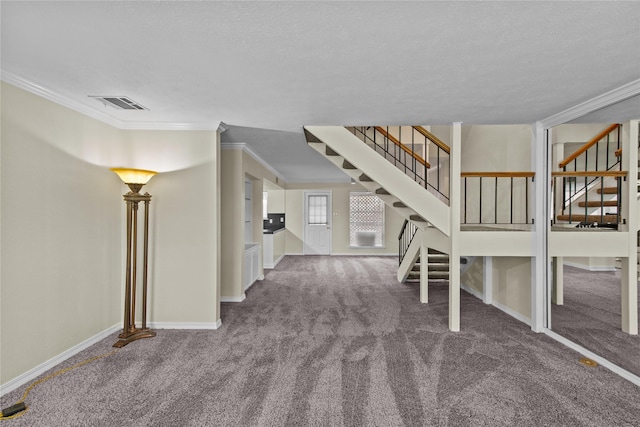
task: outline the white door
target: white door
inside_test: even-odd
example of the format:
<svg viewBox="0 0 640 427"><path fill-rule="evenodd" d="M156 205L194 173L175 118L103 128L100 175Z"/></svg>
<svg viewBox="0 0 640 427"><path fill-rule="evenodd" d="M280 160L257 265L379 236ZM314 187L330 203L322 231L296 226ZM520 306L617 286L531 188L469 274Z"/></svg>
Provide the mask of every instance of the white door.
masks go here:
<svg viewBox="0 0 640 427"><path fill-rule="evenodd" d="M331 251L331 191L324 191L322 192L305 192L304 203L304 234L303 253L313 255L329 255Z"/></svg>

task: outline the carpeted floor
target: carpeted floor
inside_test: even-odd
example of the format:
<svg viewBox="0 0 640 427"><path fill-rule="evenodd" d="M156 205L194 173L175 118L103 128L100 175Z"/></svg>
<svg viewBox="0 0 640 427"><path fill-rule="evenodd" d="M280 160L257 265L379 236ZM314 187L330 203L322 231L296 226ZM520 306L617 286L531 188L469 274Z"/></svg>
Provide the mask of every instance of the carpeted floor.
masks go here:
<svg viewBox="0 0 640 427"><path fill-rule="evenodd" d="M614 272L591 272L569 266L564 266L564 302L562 306L552 305L551 329L561 335L623 368L635 374L640 376L640 336L627 334L621 331L621 281L619 275Z"/></svg>
<svg viewBox="0 0 640 427"><path fill-rule="evenodd" d="M222 304L223 327L216 331L159 330L156 338L136 342L103 359L42 384L29 395L30 410L21 418L3 423L7 426L420 426L425 425L450 426L640 426L640 389L601 367L589 368L578 363L579 355L466 293L462 292L462 332L450 333L447 327L447 283L430 286L430 304L419 304L417 286L398 284L395 277L397 259L385 257L288 257L251 288L244 303ZM115 335L65 362L61 368L111 349ZM2 398L3 408L21 396L22 388Z"/></svg>

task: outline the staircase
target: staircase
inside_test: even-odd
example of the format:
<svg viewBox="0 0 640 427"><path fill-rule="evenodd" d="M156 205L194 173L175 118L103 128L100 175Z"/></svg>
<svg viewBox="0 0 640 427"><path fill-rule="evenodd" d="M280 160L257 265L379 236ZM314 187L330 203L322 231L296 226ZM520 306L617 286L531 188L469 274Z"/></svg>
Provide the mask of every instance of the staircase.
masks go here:
<svg viewBox="0 0 640 427"><path fill-rule="evenodd" d="M578 227L604 226L615 228L621 222L620 209L621 181L627 175L621 170L620 124L612 124L599 133L577 150L558 164L562 171L553 172L554 182L554 193L562 193L561 212L555 216L555 223L578 223Z"/></svg>
<svg viewBox="0 0 640 427"><path fill-rule="evenodd" d="M368 190L374 193L386 204L423 230L430 226L445 235L449 235L449 208L440 195L434 194L428 182L428 171L419 169L431 166L425 160L419 161L419 157L403 144L402 148L396 148L399 142L375 128L372 132L368 127L361 132L366 136L373 133L374 144L365 142L344 127L332 126L308 126L304 130L308 144Z"/></svg>
<svg viewBox="0 0 640 427"><path fill-rule="evenodd" d="M428 251L428 281L449 281L449 255L431 248ZM411 283L415 283L420 281L421 260L418 258L407 278L406 282ZM466 264L466 258L461 258L461 264Z"/></svg>

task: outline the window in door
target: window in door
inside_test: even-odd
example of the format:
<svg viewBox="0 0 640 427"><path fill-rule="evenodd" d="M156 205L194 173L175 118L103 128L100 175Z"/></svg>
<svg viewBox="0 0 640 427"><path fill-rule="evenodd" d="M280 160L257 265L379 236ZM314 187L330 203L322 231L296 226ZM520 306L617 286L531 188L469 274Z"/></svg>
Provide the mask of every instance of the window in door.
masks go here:
<svg viewBox="0 0 640 427"><path fill-rule="evenodd" d="M308 195L308 224L313 225L322 225L327 224L327 208L328 196L324 195Z"/></svg>
<svg viewBox="0 0 640 427"><path fill-rule="evenodd" d="M374 194L370 192L350 192L350 246L356 248L384 247L384 202Z"/></svg>

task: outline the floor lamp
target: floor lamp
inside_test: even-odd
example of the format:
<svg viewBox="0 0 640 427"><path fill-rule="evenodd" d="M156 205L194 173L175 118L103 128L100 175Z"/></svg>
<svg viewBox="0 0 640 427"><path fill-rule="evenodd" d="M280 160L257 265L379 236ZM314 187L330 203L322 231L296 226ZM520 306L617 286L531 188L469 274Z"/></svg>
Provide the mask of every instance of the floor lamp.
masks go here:
<svg viewBox="0 0 640 427"><path fill-rule="evenodd" d="M148 193L140 194L141 189L157 172L137 169L111 168L131 190L123 196L126 205L127 217L127 227L126 231L127 251L125 288L124 323L123 332L118 336L119 340L112 346L119 348L124 346L133 341L144 338L154 337L156 333L148 328L146 315L147 309L147 279L149 206L151 197ZM143 251L142 274L142 323L140 328L135 327L136 309L136 285L138 261L137 257L138 251L138 205L140 201L144 203Z"/></svg>

